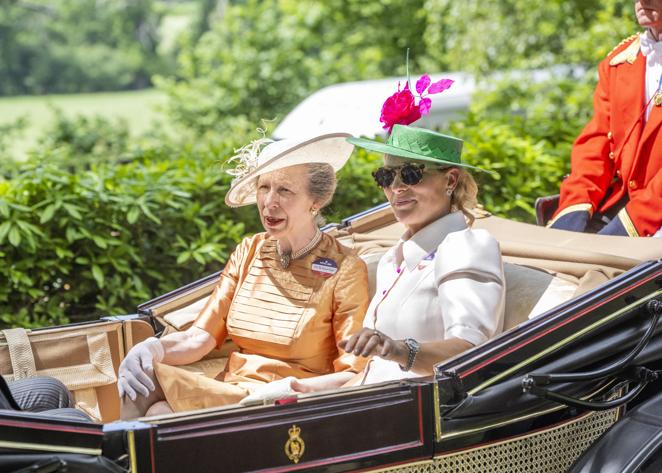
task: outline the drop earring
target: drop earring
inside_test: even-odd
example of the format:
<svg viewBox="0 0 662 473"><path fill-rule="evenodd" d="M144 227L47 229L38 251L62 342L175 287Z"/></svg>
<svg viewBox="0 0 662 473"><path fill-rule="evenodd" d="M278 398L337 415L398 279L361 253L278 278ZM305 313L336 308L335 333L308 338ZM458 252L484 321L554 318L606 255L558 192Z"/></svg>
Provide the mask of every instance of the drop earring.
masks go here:
<svg viewBox="0 0 662 473"><path fill-rule="evenodd" d="M454 189L449 187L450 188L447 188L446 192L449 197L452 196Z"/></svg>

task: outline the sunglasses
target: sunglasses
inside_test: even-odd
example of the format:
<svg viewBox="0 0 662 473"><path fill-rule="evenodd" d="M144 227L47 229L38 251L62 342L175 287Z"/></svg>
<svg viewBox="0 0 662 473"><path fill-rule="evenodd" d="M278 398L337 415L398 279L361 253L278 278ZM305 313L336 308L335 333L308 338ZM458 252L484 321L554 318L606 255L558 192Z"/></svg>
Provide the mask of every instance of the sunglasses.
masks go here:
<svg viewBox="0 0 662 473"><path fill-rule="evenodd" d="M401 182L408 186L412 186L420 183L423 177L426 166L422 164L412 163L407 163L397 167L381 167L371 173L377 185L382 188L389 187L394 181L397 174L399 175ZM437 168L441 170L445 168Z"/></svg>

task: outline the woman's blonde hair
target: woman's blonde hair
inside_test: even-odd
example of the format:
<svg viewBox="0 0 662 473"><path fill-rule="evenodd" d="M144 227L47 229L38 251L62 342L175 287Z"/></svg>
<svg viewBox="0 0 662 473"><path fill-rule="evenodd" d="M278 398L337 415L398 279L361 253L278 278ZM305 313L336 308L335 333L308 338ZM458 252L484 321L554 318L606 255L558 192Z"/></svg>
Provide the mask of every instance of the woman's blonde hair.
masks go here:
<svg viewBox="0 0 662 473"><path fill-rule="evenodd" d="M475 217L471 211L477 206L477 200L478 186L472 175L465 169L461 167L451 167L450 169L456 169L459 171L456 185L451 198L451 211L460 211L464 214L468 221L469 227L473 224Z"/></svg>

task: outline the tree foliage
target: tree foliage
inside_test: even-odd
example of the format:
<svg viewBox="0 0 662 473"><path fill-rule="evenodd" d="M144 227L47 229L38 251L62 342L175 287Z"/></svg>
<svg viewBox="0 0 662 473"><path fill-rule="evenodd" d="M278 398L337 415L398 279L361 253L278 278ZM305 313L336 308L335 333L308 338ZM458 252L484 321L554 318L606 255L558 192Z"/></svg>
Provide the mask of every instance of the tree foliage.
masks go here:
<svg viewBox="0 0 662 473"><path fill-rule="evenodd" d="M543 2L533 2L521 0L501 0L497 2L470 0L459 2L452 0L427 0L425 4L427 24L424 36L426 55L425 66L441 70L462 70L483 74L498 70L544 68L556 64L583 64L595 65L622 38L636 31L631 0L547 0Z"/></svg>
<svg viewBox="0 0 662 473"><path fill-rule="evenodd" d="M185 48L179 58L179 79L162 80L162 84L172 97L171 114L175 119L189 127L202 131L211 129L222 130L225 122L241 115L255 122L261 119L277 119L312 92L329 84L404 72L404 51L407 46L413 47L412 58L422 57L423 46L418 37L424 26L424 12L422 0L369 2L358 0L332 0L321 2L310 0L248 0L231 4L219 13L210 31L204 34L197 43Z"/></svg>
<svg viewBox="0 0 662 473"><path fill-rule="evenodd" d="M197 41L184 47L178 59L180 77L159 82L172 98L170 110L174 119L195 130L222 130L225 122L243 116L254 122L262 118L280 118L302 99L323 86L339 82L404 75L404 49L411 48L410 70L415 71L468 71L482 76L500 70L544 68L557 64L582 64L589 68L594 67L618 41L636 30L631 2L626 0L554 0L536 4L522 0L506 0L498 2L438 0L389 1L331 0L326 2L281 0L248 0L228 4L224 10L216 11L212 28Z"/></svg>
<svg viewBox="0 0 662 473"><path fill-rule="evenodd" d="M0 3L0 60L4 66L0 70L0 95L13 95L96 91L146 87L150 84L152 75L166 70L167 62L157 54L159 13L154 7L154 0L8 0Z"/></svg>
<svg viewBox="0 0 662 473"><path fill-rule="evenodd" d="M202 274L216 270L248 228L255 231L256 219L226 208L222 202L230 180L221 170L216 153L230 153L234 143L218 142L213 152L209 145L194 149L174 149L166 145L143 150L136 158L128 162L87 161L84 165L70 158L83 154L72 154L62 146L47 149L43 155L37 155L9 180L0 183L0 324L41 325L93 318L102 315L131 312L139 302L197 278ZM69 166L61 166L69 156ZM60 160L52 159L61 153Z"/></svg>

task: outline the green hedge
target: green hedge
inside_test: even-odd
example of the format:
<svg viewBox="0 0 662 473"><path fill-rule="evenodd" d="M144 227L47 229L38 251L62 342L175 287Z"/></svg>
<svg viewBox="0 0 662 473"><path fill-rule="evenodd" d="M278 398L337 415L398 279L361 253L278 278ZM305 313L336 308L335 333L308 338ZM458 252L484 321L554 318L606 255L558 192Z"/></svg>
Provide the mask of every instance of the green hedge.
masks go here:
<svg viewBox="0 0 662 473"><path fill-rule="evenodd" d="M566 163L550 152L542 142L535 142L529 138L520 136L507 124L496 121L479 121L472 125L458 124L452 127L453 134L462 137L466 140L462 159L471 164L486 169L496 171L497 175L475 172L474 175L479 185L479 201L489 211L500 216L531 223L535 222L534 202L537 197L559 193L558 185L567 167Z"/></svg>
<svg viewBox="0 0 662 473"><path fill-rule="evenodd" d="M220 173L211 171L202 161L181 158L172 160L135 163L115 167L103 166L73 173L52 165L38 166L0 185L0 212L3 222L0 226L0 256L5 262L0 269L0 320L9 325L34 326L92 318L98 315L130 312L137 303L217 268L247 228L225 209L220 210L227 185Z"/></svg>
<svg viewBox="0 0 662 473"><path fill-rule="evenodd" d="M224 198L231 178L223 170L223 161L253 136L238 130L226 141L209 138L179 143L164 141L157 145L130 148L123 142L123 130L102 120L62 119L51 133L52 141L20 168L6 166L0 184L0 326L32 327L95 319L101 315L131 313L139 303L183 285L219 269L242 236L261 230L255 206L233 209L224 206ZM378 203L382 196L374 185L369 171L377 157L363 154L342 171L338 195L327 215L330 222ZM80 139L81 135L98 137L94 145ZM97 127L106 128L104 136Z"/></svg>
<svg viewBox="0 0 662 473"><path fill-rule="evenodd" d="M561 180L570 170L570 154L572 143L592 114L592 94L595 83L595 75L589 72L585 77L578 78L561 76L544 82L536 83L525 76L505 79L497 84L490 84L491 91L476 92L469 113L461 120L450 125L449 133L465 140L463 159L471 164L499 172L495 175L475 173L480 188L479 199L491 213L501 216L531 223L535 222L534 201L539 197L558 193Z"/></svg>

